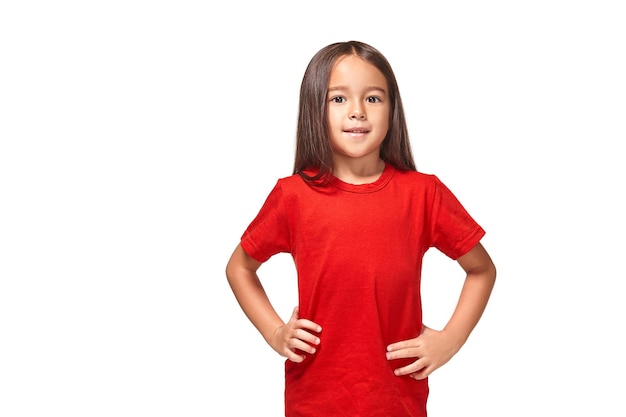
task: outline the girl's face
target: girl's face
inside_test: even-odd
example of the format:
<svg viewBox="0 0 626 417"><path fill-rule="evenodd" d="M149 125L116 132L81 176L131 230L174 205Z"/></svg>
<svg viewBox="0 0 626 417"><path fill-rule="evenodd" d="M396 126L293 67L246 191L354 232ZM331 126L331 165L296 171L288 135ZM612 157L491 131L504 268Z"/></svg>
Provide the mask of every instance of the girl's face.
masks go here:
<svg viewBox="0 0 626 417"><path fill-rule="evenodd" d="M335 163L360 161L374 163L380 161L379 150L389 128L390 107L387 82L384 76L375 66L354 55L345 55L336 62L330 74L327 102L328 110L328 124L331 146L333 150Z"/></svg>

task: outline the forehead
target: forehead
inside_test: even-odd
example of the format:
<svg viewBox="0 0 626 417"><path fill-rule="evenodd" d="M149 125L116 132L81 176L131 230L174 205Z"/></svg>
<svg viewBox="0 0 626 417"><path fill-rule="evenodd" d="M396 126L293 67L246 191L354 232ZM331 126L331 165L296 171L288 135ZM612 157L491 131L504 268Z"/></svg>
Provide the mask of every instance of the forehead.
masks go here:
<svg viewBox="0 0 626 417"><path fill-rule="evenodd" d="M339 58L335 63L332 68L329 79L329 87L332 88L338 86L346 87L351 86L361 86L376 87L387 91L387 82L385 77L381 71L372 64L365 60L355 55L346 55Z"/></svg>

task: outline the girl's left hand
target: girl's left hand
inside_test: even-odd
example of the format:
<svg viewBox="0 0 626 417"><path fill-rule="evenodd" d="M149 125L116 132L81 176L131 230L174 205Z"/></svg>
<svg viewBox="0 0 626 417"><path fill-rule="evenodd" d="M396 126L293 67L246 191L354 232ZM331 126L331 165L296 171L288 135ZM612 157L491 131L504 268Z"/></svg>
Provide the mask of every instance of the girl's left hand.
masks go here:
<svg viewBox="0 0 626 417"><path fill-rule="evenodd" d="M437 331L423 325L422 333L418 337L411 339L394 343L388 346L386 356L388 360L404 358L417 358L416 361L408 365L394 370L394 374L398 376L408 375L412 378L419 380L427 377L434 371L446 363L457 353L460 348L451 336L444 331Z"/></svg>

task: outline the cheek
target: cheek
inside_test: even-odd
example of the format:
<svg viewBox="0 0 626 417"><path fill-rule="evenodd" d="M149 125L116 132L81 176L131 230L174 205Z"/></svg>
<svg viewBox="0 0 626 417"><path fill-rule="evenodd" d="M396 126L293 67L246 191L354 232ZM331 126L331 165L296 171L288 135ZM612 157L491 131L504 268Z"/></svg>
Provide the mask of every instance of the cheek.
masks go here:
<svg viewBox="0 0 626 417"><path fill-rule="evenodd" d="M380 116L379 123L380 128L385 132L388 132L391 125L390 116L387 112L387 114L383 114Z"/></svg>
<svg viewBox="0 0 626 417"><path fill-rule="evenodd" d="M333 146L338 142L337 138L339 134L337 125L329 118L328 125L328 135L330 142L331 146L335 147Z"/></svg>
<svg viewBox="0 0 626 417"><path fill-rule="evenodd" d="M340 113L337 111L328 111L327 116L329 125L333 126L337 126L337 124L341 121L342 117Z"/></svg>
<svg viewBox="0 0 626 417"><path fill-rule="evenodd" d="M329 134L332 138L332 136L338 134L337 132L341 131L343 127L343 124L341 118L336 115L330 114L328 114L328 121L327 125L329 133Z"/></svg>

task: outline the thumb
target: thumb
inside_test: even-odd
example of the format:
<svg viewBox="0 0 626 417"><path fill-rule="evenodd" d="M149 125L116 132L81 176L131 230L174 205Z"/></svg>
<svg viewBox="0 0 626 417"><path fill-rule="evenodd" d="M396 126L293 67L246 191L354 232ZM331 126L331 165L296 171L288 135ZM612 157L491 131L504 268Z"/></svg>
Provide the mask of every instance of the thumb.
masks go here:
<svg viewBox="0 0 626 417"><path fill-rule="evenodd" d="M296 306L293 310L290 320L294 320L292 321L298 320L299 316L299 306Z"/></svg>

